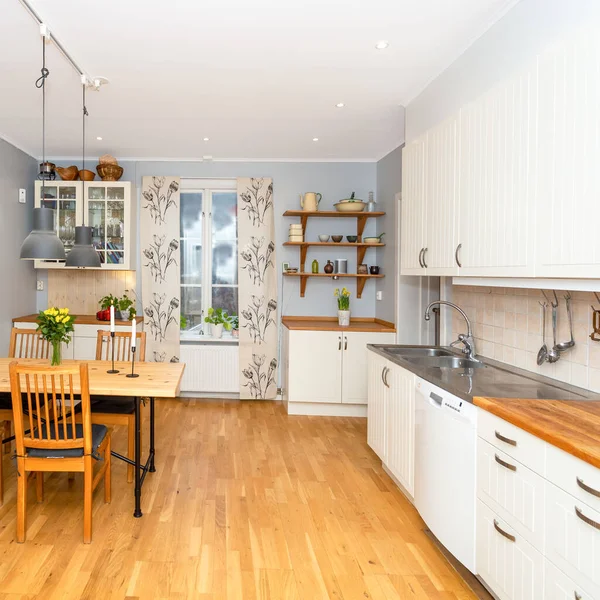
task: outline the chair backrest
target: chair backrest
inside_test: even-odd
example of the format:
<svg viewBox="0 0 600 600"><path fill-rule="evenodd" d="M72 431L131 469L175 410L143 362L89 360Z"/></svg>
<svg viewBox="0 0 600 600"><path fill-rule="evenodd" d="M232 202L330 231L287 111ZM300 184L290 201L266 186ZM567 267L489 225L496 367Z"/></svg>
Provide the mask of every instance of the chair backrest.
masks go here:
<svg viewBox="0 0 600 600"><path fill-rule="evenodd" d="M115 361L131 361L131 334L128 332L120 331L114 333L115 355ZM109 331L103 330L98 330L97 336L96 355L96 360L112 360L111 335ZM146 333L142 331L136 331L136 361L145 361L146 339Z"/></svg>
<svg viewBox="0 0 600 600"><path fill-rule="evenodd" d="M49 342L42 337L35 329L28 329L12 328L11 332L8 358L24 358L47 359L50 357L51 346Z"/></svg>
<svg viewBox="0 0 600 600"><path fill-rule="evenodd" d="M54 449L72 449L83 448L85 456L90 454L92 449L90 401L89 390L88 365L84 363L56 366L36 365L24 364L14 360L9 366L17 456L25 456L27 448ZM75 404L81 399L82 437L77 437L76 425ZM79 389L79 397L75 397L76 389ZM24 414L24 404L28 414Z"/></svg>

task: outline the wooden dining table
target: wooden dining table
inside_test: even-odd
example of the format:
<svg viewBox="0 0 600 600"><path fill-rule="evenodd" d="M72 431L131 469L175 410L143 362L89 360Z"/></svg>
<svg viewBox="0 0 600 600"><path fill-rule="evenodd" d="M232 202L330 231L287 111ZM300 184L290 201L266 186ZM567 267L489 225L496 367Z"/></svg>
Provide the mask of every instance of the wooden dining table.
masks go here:
<svg viewBox="0 0 600 600"><path fill-rule="evenodd" d="M178 397L185 363L136 362L133 367L136 377L127 377L132 371L132 362L115 362L114 366L118 373L107 373L112 367L111 361L86 361L64 360L65 364L87 362L89 375L89 395L124 397L134 398L135 414L135 457L133 461L122 455L112 451L112 455L134 466L135 478L134 492L135 502L134 517L138 518L142 516L141 505L141 491L147 473L155 472L155 398L173 398ZM150 416L149 454L143 465L141 456L141 430L140 403L142 398L149 398ZM10 392L9 364L17 359L11 358L0 358L0 392ZM48 365L49 360L29 359L18 359L20 363ZM80 392L78 377L74 377L74 393Z"/></svg>

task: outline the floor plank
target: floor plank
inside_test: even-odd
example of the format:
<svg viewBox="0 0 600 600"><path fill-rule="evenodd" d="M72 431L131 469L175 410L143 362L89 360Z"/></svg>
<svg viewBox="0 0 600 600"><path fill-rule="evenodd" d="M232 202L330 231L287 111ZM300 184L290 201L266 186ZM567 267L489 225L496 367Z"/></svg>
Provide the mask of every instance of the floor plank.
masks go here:
<svg viewBox="0 0 600 600"><path fill-rule="evenodd" d="M441 600L476 598L425 534L423 521L382 469L380 461L366 445L366 419L287 416L282 404L271 402L204 402L186 399L157 401L157 472L148 475L143 492L143 519L133 519L132 485L126 483L124 463L113 461L112 504L104 505L101 490L95 494L93 509L93 542L89 546L82 543L82 479L69 482L65 473L46 476L44 503L36 504L34 493L29 494L27 543L16 545L16 475L12 459L4 457L6 493L4 506L0 508L0 600L114 599L277 600L436 598ZM112 446L118 451L125 451L125 429L115 428Z"/></svg>

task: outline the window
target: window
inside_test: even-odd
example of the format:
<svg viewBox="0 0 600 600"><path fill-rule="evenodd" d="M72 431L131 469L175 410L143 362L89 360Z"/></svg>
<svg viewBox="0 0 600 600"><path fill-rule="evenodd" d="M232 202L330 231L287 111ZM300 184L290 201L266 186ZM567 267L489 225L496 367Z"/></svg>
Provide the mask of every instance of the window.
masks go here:
<svg viewBox="0 0 600 600"><path fill-rule="evenodd" d="M222 308L232 315L237 315L238 309L237 252L237 197L235 180L215 180L183 179L181 183L180 204L180 217L181 297L181 314L187 319L187 330L200 325L209 307Z"/></svg>

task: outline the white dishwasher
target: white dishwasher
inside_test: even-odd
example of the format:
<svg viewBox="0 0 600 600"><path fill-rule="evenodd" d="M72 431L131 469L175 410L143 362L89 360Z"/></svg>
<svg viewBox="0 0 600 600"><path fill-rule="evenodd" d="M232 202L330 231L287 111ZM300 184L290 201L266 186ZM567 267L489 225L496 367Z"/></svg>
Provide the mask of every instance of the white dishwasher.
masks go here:
<svg viewBox="0 0 600 600"><path fill-rule="evenodd" d="M476 485L477 407L417 377L416 382L415 481L414 501L417 509L431 531L450 553L472 572L476 573L475 557Z"/></svg>

